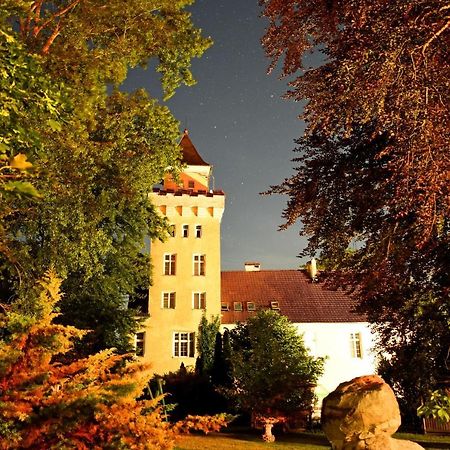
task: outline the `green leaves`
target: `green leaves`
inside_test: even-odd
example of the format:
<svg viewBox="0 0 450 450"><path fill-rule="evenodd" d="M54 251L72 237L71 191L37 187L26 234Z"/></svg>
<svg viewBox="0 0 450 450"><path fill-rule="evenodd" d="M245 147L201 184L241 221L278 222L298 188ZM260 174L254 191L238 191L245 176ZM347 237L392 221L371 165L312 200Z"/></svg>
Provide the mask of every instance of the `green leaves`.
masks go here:
<svg viewBox="0 0 450 450"><path fill-rule="evenodd" d="M105 1L49 1L42 9L38 1L20 2L20 12L9 3L0 7L7 21L21 15L20 33L15 33L2 22L2 29L8 38L0 41L0 154L4 154L2 173L12 178L5 178L2 191L0 185L1 214L0 241L3 257L4 279L15 284L11 293L33 289L33 280L51 266L65 279L60 321L92 330L81 349L87 354L105 347L115 347L122 351L131 350L130 338L139 324L135 311L125 308L127 296L139 288L145 289L149 284L149 257L143 254L145 241L162 235L166 224L149 203L148 195L154 184L162 179L169 167L176 171L180 165L179 132L178 123L168 109L141 90L129 95L116 90L131 68L158 59L164 93L172 96L178 86L193 83L190 67L192 57L199 57L210 44L194 26L185 8L190 1L119 0Z"/></svg>
<svg viewBox="0 0 450 450"><path fill-rule="evenodd" d="M62 130L62 126L61 126L60 122L57 121L53 119L48 119L47 124L48 122L49 127L54 131L60 131Z"/></svg>
<svg viewBox="0 0 450 450"><path fill-rule="evenodd" d="M309 355L301 337L297 333L292 323L285 317L276 312L268 310L262 310L248 320L246 324L240 324L230 332L232 348L232 361L235 390L231 392L243 408L249 410L264 414L271 410L287 412L301 408L307 409L312 405L314 396L312 386L323 371L323 360Z"/></svg>
<svg viewBox="0 0 450 450"><path fill-rule="evenodd" d="M5 183L1 187L5 192L13 193L20 197L21 196L26 196L38 198L41 196L35 188L30 182L22 181L9 181Z"/></svg>
<svg viewBox="0 0 450 450"><path fill-rule="evenodd" d="M443 423L450 422L450 396L447 390L443 389L439 389L432 392L425 404L421 405L417 410L419 416L427 417L431 417Z"/></svg>

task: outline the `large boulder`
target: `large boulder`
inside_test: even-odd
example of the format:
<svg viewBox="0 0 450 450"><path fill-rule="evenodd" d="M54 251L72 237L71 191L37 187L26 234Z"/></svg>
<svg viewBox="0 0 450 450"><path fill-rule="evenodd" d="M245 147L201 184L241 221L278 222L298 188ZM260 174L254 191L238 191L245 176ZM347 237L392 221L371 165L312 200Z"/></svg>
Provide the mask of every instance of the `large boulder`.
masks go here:
<svg viewBox="0 0 450 450"><path fill-rule="evenodd" d="M410 441L395 440L391 437L401 424L400 413L397 401L392 390L381 377L373 375L356 378L348 382L341 383L336 390L331 393L323 400L321 421L323 430L331 443L333 450L413 450L424 449L419 445Z"/></svg>

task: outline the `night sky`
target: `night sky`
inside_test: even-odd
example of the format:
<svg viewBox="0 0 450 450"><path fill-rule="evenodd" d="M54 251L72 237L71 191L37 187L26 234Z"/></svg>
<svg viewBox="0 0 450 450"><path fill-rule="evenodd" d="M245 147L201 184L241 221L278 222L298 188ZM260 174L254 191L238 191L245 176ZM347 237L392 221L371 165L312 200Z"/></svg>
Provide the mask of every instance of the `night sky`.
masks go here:
<svg viewBox="0 0 450 450"><path fill-rule="evenodd" d="M280 80L276 74L266 75L269 62L264 55L260 42L266 24L265 20L260 18L257 0L197 0L194 6L190 8L195 25L203 30L203 35L213 37L214 44L201 59L193 60L193 73L198 83L193 87L183 87L166 103L181 124L181 131L188 127L191 139L204 160L214 166L215 189L224 189L226 196L226 207L222 223L222 270L242 269L244 261L259 261L264 269L296 268L304 261L296 257L305 245L305 239L298 236L298 225L287 231L278 231L278 227L282 222L281 214L286 201L286 197L258 195L271 185L279 183L292 173L294 140L303 133L304 125L298 118L302 104L280 98L287 89L286 80ZM146 71L140 69L132 71L121 89L132 90L142 87L146 88L153 97L162 97L156 76L150 68Z"/></svg>

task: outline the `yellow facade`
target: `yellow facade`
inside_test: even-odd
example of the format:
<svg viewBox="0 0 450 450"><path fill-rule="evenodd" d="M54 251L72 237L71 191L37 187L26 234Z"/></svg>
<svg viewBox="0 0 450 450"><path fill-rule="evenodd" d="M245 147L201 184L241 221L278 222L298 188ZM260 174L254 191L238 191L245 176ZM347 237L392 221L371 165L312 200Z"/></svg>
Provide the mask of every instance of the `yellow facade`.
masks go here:
<svg viewBox="0 0 450 450"><path fill-rule="evenodd" d="M145 323L144 348L143 360L151 363L153 371L160 374L178 370L182 362L186 367L195 365L196 352L195 347L199 323L203 313L209 318L220 313L220 224L224 209L225 198L223 192L208 190L210 166L205 164L201 166L187 166L180 180L187 185L188 181L194 179L195 187L191 189L175 186L172 180L167 179L163 189L150 194L151 201L168 220L172 227L173 236L169 236L165 242L155 241L151 243L150 251L152 263L152 284L149 295L149 317Z"/></svg>

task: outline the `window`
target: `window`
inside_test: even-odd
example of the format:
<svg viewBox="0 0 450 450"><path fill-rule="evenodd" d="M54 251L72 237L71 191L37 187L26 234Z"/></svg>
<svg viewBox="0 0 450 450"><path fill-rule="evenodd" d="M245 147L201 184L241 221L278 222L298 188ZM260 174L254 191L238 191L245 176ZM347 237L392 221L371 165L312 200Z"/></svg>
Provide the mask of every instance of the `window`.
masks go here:
<svg viewBox="0 0 450 450"><path fill-rule="evenodd" d="M176 296L175 292L163 292L162 295L162 308L165 309L175 309L176 300Z"/></svg>
<svg viewBox="0 0 450 450"><path fill-rule="evenodd" d="M277 301L271 301L271 309L274 310L278 310L280 309L279 304L279 302Z"/></svg>
<svg viewBox="0 0 450 450"><path fill-rule="evenodd" d="M221 305L221 311L229 311L229 304L225 302L222 302Z"/></svg>
<svg viewBox="0 0 450 450"><path fill-rule="evenodd" d="M362 358L361 333L360 335L359 331L358 333L351 333L350 336L351 352L351 356L354 358Z"/></svg>
<svg viewBox="0 0 450 450"><path fill-rule="evenodd" d="M175 237L175 234L176 228L174 224L173 224L169 226L168 231L170 237Z"/></svg>
<svg viewBox="0 0 450 450"><path fill-rule="evenodd" d="M194 357L195 349L195 333L191 332L175 332L173 340L173 357Z"/></svg>
<svg viewBox="0 0 450 450"><path fill-rule="evenodd" d="M189 225L185 224L186 225L182 225L182 237L184 238L188 238L189 234Z"/></svg>
<svg viewBox="0 0 450 450"><path fill-rule="evenodd" d="M193 180L188 180L188 188L190 189L194 189L195 185L195 184Z"/></svg>
<svg viewBox="0 0 450 450"><path fill-rule="evenodd" d="M196 309L205 309L206 307L206 292L194 292L193 295L193 308Z"/></svg>
<svg viewBox="0 0 450 450"><path fill-rule="evenodd" d="M202 226L200 225L196 225L195 230L195 237L197 238L201 238L202 236Z"/></svg>
<svg viewBox="0 0 450 450"><path fill-rule="evenodd" d="M242 302L234 302L233 307L234 305L234 310L237 311L243 311L243 306Z"/></svg>
<svg viewBox="0 0 450 450"><path fill-rule="evenodd" d="M165 254L164 257L164 275L175 275L176 271L176 254Z"/></svg>
<svg viewBox="0 0 450 450"><path fill-rule="evenodd" d="M194 276L204 276L205 274L205 255L198 254L194 254Z"/></svg>
<svg viewBox="0 0 450 450"><path fill-rule="evenodd" d="M247 310L250 311L256 311L256 304L253 302L247 302Z"/></svg>
<svg viewBox="0 0 450 450"><path fill-rule="evenodd" d="M135 334L135 354L140 357L144 356L145 350L145 332L140 332Z"/></svg>

